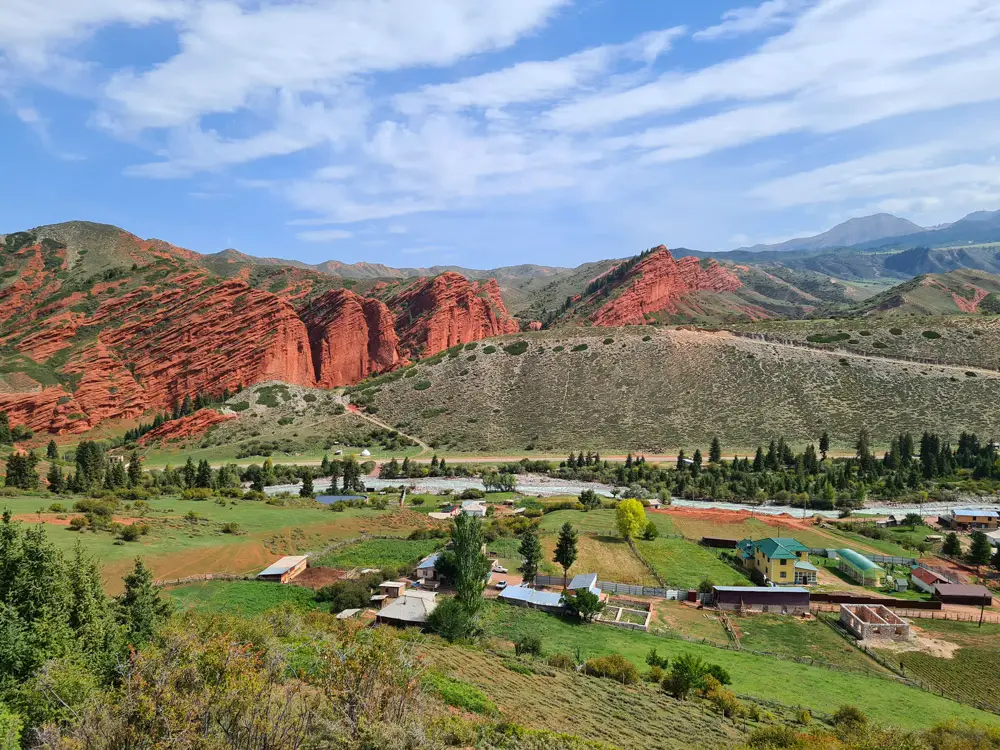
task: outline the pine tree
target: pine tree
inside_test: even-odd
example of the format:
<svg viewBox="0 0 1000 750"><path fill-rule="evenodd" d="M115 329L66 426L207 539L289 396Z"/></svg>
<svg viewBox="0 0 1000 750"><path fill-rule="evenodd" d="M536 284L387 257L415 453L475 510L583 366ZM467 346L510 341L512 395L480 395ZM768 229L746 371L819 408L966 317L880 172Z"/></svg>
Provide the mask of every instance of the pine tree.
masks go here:
<svg viewBox="0 0 1000 750"><path fill-rule="evenodd" d="M685 454L682 448L678 453L676 461L676 470L680 471L686 468Z"/></svg>
<svg viewBox="0 0 1000 750"><path fill-rule="evenodd" d="M710 449L709 458L709 462L713 464L717 464L721 462L722 455L721 454L721 444L717 436L712 438Z"/></svg>
<svg viewBox="0 0 1000 750"><path fill-rule="evenodd" d="M989 563L990 559L991 546L988 537L981 531L974 531L971 536L971 544L968 556L968 563L979 566Z"/></svg>
<svg viewBox="0 0 1000 750"><path fill-rule="evenodd" d="M825 461L830 447L830 438L828 432L824 430L819 440L819 449L823 460Z"/></svg>
<svg viewBox="0 0 1000 750"><path fill-rule="evenodd" d="M578 552L577 548L578 540L578 534L571 524L567 520L560 529L554 553L553 561L560 565L564 571L564 589L568 581L568 571L577 558Z"/></svg>
<svg viewBox="0 0 1000 750"><path fill-rule="evenodd" d="M59 494L66 488L66 484L61 467L53 462L50 466L47 476L48 487L49 491L55 494Z"/></svg>
<svg viewBox="0 0 1000 750"><path fill-rule="evenodd" d="M330 465L330 461L328 455L324 454L320 467L321 475L325 477L329 475Z"/></svg>
<svg viewBox="0 0 1000 750"><path fill-rule="evenodd" d="M755 455L752 467L752 472L759 473L763 471L765 466L765 457L762 448L758 445Z"/></svg>
<svg viewBox="0 0 1000 750"><path fill-rule="evenodd" d="M59 458L58 448L54 440L50 440L47 446L46 453L46 458L51 461L52 460L58 460Z"/></svg>
<svg viewBox="0 0 1000 750"><path fill-rule="evenodd" d="M127 473L128 475L128 486L132 488L140 486L142 482L142 473L141 460L137 452L133 451L130 457Z"/></svg>
<svg viewBox="0 0 1000 750"><path fill-rule="evenodd" d="M24 453L17 451L8 456L5 481L6 486L26 490L32 490L38 488L39 478L36 469L38 459L34 452Z"/></svg>
<svg viewBox="0 0 1000 750"><path fill-rule="evenodd" d="M191 398L189 394L185 394L180 410L180 416L186 416L191 415L194 411Z"/></svg>
<svg viewBox="0 0 1000 750"><path fill-rule="evenodd" d="M159 590L153 586L152 574L140 558L136 558L134 568L124 579L125 590L117 599L119 620L124 628L126 636L133 646L139 646L150 641L157 627L170 615L170 605L160 598Z"/></svg>
<svg viewBox="0 0 1000 750"><path fill-rule="evenodd" d="M946 537L943 545L942 552L946 555L953 556L957 556L961 554L961 545L957 535L955 532L950 532Z"/></svg>
<svg viewBox="0 0 1000 750"><path fill-rule="evenodd" d="M107 473L108 483L111 489L117 489L126 487L128 481L125 466L122 461L113 461Z"/></svg>
<svg viewBox="0 0 1000 750"><path fill-rule="evenodd" d="M533 583L537 575L542 556L542 550L536 528L532 526L524 532L519 547L519 553L522 558L522 563L519 569L526 583Z"/></svg>
<svg viewBox="0 0 1000 750"><path fill-rule="evenodd" d="M8 413L5 411L0 411L0 445L8 445L13 442L9 422Z"/></svg>
<svg viewBox="0 0 1000 750"><path fill-rule="evenodd" d="M195 482L196 487L201 488L212 488L213 484L213 475L211 467L207 459L201 459L198 464Z"/></svg>
<svg viewBox="0 0 1000 750"><path fill-rule="evenodd" d="M185 465L182 470L182 473L185 487L189 489L195 487L195 484L197 476L197 469L191 457L189 456L186 461Z"/></svg>
<svg viewBox="0 0 1000 750"><path fill-rule="evenodd" d="M302 498L313 498L315 494L312 473L306 470L303 475L302 486L299 493Z"/></svg>

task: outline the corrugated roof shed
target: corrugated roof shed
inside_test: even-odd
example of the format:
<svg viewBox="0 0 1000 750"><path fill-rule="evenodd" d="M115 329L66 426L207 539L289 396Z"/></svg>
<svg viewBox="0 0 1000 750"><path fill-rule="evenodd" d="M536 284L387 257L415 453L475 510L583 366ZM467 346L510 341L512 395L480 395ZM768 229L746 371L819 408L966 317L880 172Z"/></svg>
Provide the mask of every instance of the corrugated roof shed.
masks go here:
<svg viewBox="0 0 1000 750"><path fill-rule="evenodd" d="M766 592L778 594L781 593L810 593L806 588L796 587L777 586L773 587L761 586L715 586L712 588L718 591L755 593Z"/></svg>
<svg viewBox="0 0 1000 750"><path fill-rule="evenodd" d="M422 624L426 622L429 616L437 606L437 602L432 598L428 598L421 596L415 596L410 592L396 599L390 604L378 612L377 617L379 621L389 620L402 623L413 624Z"/></svg>
<svg viewBox="0 0 1000 750"><path fill-rule="evenodd" d="M969 585L945 583L940 583L935 586L936 592L943 596L951 596L985 598L992 597L992 592L984 586L980 585Z"/></svg>
<svg viewBox="0 0 1000 750"><path fill-rule="evenodd" d="M439 550L428 555L417 564L416 568L419 569L433 568L440 557L441 553Z"/></svg>
<svg viewBox="0 0 1000 750"><path fill-rule="evenodd" d="M597 583L598 577L596 573L592 573L588 574L578 574L573 577L569 584L568 589L573 590L594 587Z"/></svg>
<svg viewBox="0 0 1000 750"><path fill-rule="evenodd" d="M555 607L561 607L561 594L550 592L540 591L519 585L517 586L510 586L500 592L499 598L509 600L520 601L540 606Z"/></svg>
<svg viewBox="0 0 1000 750"><path fill-rule="evenodd" d="M257 577L268 576L278 576L284 574L304 561L307 560L307 556L286 556L273 563L267 568L259 573Z"/></svg>
<svg viewBox="0 0 1000 750"><path fill-rule="evenodd" d="M977 508L964 508L962 509L953 509L952 513L956 516L978 516L992 518L1000 518L1000 512L994 510L990 510Z"/></svg>

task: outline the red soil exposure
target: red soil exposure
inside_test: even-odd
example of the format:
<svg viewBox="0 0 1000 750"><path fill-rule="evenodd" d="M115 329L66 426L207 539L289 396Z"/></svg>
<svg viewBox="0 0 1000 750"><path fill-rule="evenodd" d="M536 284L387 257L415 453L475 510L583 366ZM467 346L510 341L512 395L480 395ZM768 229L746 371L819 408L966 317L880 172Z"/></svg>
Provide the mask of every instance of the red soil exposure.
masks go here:
<svg viewBox="0 0 1000 750"><path fill-rule="evenodd" d="M969 299L964 298L957 294L952 294L955 304L962 312L972 314L977 313L979 305L990 294L986 290L967 284L965 288L973 291L973 297Z"/></svg>
<svg viewBox="0 0 1000 750"><path fill-rule="evenodd" d="M226 415L214 410L205 408L185 417L169 421L142 436L139 441L142 446L157 443L161 445L167 442L200 436L213 426L236 418L235 415Z"/></svg>
<svg viewBox="0 0 1000 750"><path fill-rule="evenodd" d="M318 298L301 313L307 327L316 382L319 387L333 387L357 382L373 374L377 374L393 368L399 363L398 338L393 326L393 315L381 300L361 297L345 288L328 292Z"/></svg>
<svg viewBox="0 0 1000 750"><path fill-rule="evenodd" d="M402 353L407 356L432 355L456 345L520 331L519 325L508 313L502 301L499 286L494 278L474 283L455 272L447 272L433 278L423 279L388 300L389 307L396 310L396 328L400 335Z"/></svg>
<svg viewBox="0 0 1000 750"><path fill-rule="evenodd" d="M697 257L686 257L676 261L667 248L662 245L637 264L630 272L624 283L627 288L621 295L605 304L592 315L591 320L598 326L615 326L645 324L647 314L663 311L678 312L677 303L689 293L701 291L725 292L738 290L743 285L737 276L710 259L703 264Z"/></svg>

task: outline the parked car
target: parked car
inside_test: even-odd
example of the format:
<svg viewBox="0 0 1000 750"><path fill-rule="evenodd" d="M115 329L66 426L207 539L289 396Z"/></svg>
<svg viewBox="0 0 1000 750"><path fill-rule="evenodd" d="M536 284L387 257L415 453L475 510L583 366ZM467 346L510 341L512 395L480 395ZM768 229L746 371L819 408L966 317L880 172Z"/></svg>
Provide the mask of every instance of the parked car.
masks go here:
<svg viewBox="0 0 1000 750"><path fill-rule="evenodd" d="M509 572L507 568L501 566L497 566L494 568L494 572L502 574L506 574Z"/></svg>
<svg viewBox="0 0 1000 750"><path fill-rule="evenodd" d="M504 590L508 585L507 581L503 580L500 580L502 581L498 581L495 585L496 590Z"/></svg>

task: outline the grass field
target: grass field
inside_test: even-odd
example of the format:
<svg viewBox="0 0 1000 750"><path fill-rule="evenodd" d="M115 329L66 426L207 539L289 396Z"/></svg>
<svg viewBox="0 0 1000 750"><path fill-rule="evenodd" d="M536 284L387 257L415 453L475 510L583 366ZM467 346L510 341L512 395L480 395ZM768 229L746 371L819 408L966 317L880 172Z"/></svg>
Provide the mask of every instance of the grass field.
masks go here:
<svg viewBox="0 0 1000 750"><path fill-rule="evenodd" d="M49 495L0 498L0 509L10 509L16 518L29 523L42 523L49 538L58 547L69 553L77 541L104 565L105 582L109 590L116 591L121 587L120 577L130 568L134 557L142 556L160 580L213 572L238 573L256 572L281 555L321 550L335 540L357 537L363 533L406 536L411 529L428 525L424 515L396 508L379 511L368 509L350 509L335 513L318 504L281 506L254 501L238 501L234 504L219 505L212 501L195 501L176 498L154 498L150 500L151 512L140 520L150 525L150 533L131 543L119 543L109 532L74 532L69 530L68 520L74 513L37 513L59 499ZM223 523L237 523L241 534L221 533Z"/></svg>
<svg viewBox="0 0 1000 750"><path fill-rule="evenodd" d="M693 638L703 639L713 643L724 645L729 644L729 639L723 626L716 613L673 601L659 600L653 604L653 617L650 624L652 628L670 631Z"/></svg>
<svg viewBox="0 0 1000 750"><path fill-rule="evenodd" d="M1000 711L1000 694L997 687L997 676L1000 672L1000 625L984 623L981 629L975 623L928 620L912 620L920 636L936 639L960 646L951 658L944 658L917 651L898 652L885 650L881 653L889 659L898 660L905 668L908 674L934 687L971 703L982 702L990 704Z"/></svg>
<svg viewBox="0 0 1000 750"><path fill-rule="evenodd" d="M399 568L419 560L442 545L442 540L399 540L371 539L337 549L312 561L312 565L337 568L371 567L388 568Z"/></svg>
<svg viewBox="0 0 1000 750"><path fill-rule="evenodd" d="M637 549L668 585L682 587L695 587L704 580L708 580L717 585L750 585L749 578L722 561L714 551L686 539L658 538L651 541L640 540L636 542Z"/></svg>
<svg viewBox="0 0 1000 750"><path fill-rule="evenodd" d="M170 600L180 609L212 614L224 613L254 616L288 603L298 608L306 609L316 606L314 594L311 590L298 586L254 581L209 581L164 589Z"/></svg>
<svg viewBox="0 0 1000 750"><path fill-rule="evenodd" d="M644 656L652 647L672 658L683 653L692 653L725 667L733 677L733 689L739 693L753 695L791 705L804 705L815 711L830 713L846 702L857 705L870 716L880 721L910 728L922 728L953 718L960 720L972 719L1000 726L1000 718L887 679L831 670L742 652L733 651L594 624L583 625L532 610L497 603L488 605L484 621L489 634L505 640L515 640L522 635L531 634L541 636L545 650L571 653L579 647L585 657L614 653L621 654L645 670Z"/></svg>
<svg viewBox="0 0 1000 750"><path fill-rule="evenodd" d="M510 450L639 450L654 453L680 447L705 450L714 435L722 436L724 450L750 451L779 434L797 446L828 430L836 445L851 444L862 427L871 429L874 442L882 445L901 431L955 434L964 429L988 435L1000 416L1000 405L993 396L999 376L986 373L966 378L964 368L937 366L769 343L723 334L655 327L628 327L613 331L559 330L524 333L499 341L491 354L483 346L454 358L448 356L416 364L417 377L378 382L363 390L381 419L443 450L498 452ZM521 355L505 353L502 344L527 340L529 349ZM416 381L431 383L419 391L412 387ZM868 414L882 415L872 424ZM602 344L610 334L613 344Z"/></svg>
<svg viewBox="0 0 1000 750"><path fill-rule="evenodd" d="M626 750L682 750L686 748L715 748L738 739L739 733L732 723L712 712L703 704L695 701L679 702L664 695L653 686L643 685L626 687L605 679L590 677L567 670L545 669L544 673L527 675L505 668L498 657L473 648L444 646L430 641L425 647L429 662L434 668L481 689L498 708L502 716L516 723L576 735L589 740L609 743Z"/></svg>
<svg viewBox="0 0 1000 750"><path fill-rule="evenodd" d="M743 647L747 649L786 656L815 659L819 661L878 672L885 672L883 668L846 641L825 623L815 619L806 621L797 618L774 615L756 615L748 617L733 618L732 622L740 634Z"/></svg>
<svg viewBox="0 0 1000 750"><path fill-rule="evenodd" d="M657 582L651 573L633 553L623 539L617 537L581 535L578 540L578 558L569 571L570 576L581 573L597 573L600 580L606 580L639 585L656 586ZM556 538L555 534L547 534L541 538L543 553L542 574L562 576L562 568L552 561Z"/></svg>

